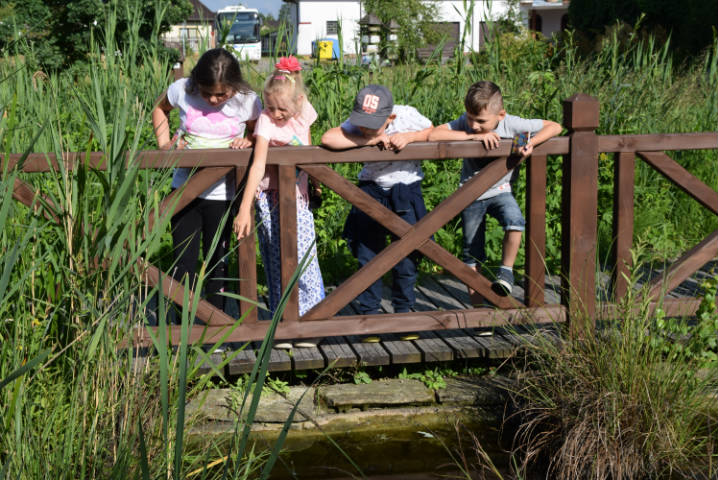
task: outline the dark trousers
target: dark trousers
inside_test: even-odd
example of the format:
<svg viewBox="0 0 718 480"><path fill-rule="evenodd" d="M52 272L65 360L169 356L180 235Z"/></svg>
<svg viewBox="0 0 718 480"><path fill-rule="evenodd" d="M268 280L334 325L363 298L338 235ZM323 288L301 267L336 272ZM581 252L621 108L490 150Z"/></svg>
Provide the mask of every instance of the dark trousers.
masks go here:
<svg viewBox="0 0 718 480"><path fill-rule="evenodd" d="M387 246L388 231L359 209L353 207L347 219L344 234L361 267L365 265ZM384 190L373 182L362 181L357 186L383 205L396 213L409 224L414 224L425 215L426 211L419 182L409 185L400 185L389 190ZM392 304L395 312L409 312L415 302L414 286L417 278L417 263L415 255L409 255L392 268ZM382 282L381 277L358 296L360 313L365 314L380 313L380 304L382 296Z"/></svg>
<svg viewBox="0 0 718 480"><path fill-rule="evenodd" d="M184 284L184 277L188 274L193 289L196 284L200 245L202 249L203 258L207 259L215 234L219 227L222 217L230 207L230 201L209 200L197 198L171 218L174 256L176 262L173 277ZM217 293L224 290L227 273L226 259L229 237L229 228L233 219L228 217L225 227L208 264L208 279L205 285L205 298L217 308L223 310L225 297Z"/></svg>

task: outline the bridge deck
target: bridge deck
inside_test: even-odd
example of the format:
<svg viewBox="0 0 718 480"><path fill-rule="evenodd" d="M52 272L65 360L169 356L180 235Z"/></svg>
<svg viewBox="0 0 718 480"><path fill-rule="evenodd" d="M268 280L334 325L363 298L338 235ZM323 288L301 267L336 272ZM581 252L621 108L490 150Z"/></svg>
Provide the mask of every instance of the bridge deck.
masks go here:
<svg viewBox="0 0 718 480"><path fill-rule="evenodd" d="M360 336L323 337L316 348L296 348L291 351L272 349L269 370L273 372L313 369L321 369L333 363L335 367L373 366L436 362L475 358L494 359L508 357L514 350L532 339L534 334L527 329L521 328L513 332L501 328L471 329L459 329L417 333L420 338L413 340L401 340L402 334L381 334L379 343L365 343ZM464 285L449 275L421 276L417 285L415 311L452 310L472 308ZM250 342L246 344L227 344L224 351L214 353L209 357L218 364L227 356L237 355L227 364L225 374L234 375L251 372L261 342ZM673 298L695 296L699 291L700 283L718 269L718 261L711 261L667 296ZM545 292L546 304L559 303L559 277L547 277ZM384 298L382 305L383 313L392 314L389 286L385 286ZM341 310L340 315L357 315L356 301ZM524 291L519 284L514 287L514 298L523 302ZM659 274L660 270L646 270L643 277L646 281ZM605 287L609 280L608 275L601 275L600 284ZM599 288L599 297L607 298L607 288ZM260 319L268 320L270 315L264 310L260 310ZM553 327L542 327L545 332L553 332ZM202 366L206 371L210 366Z"/></svg>

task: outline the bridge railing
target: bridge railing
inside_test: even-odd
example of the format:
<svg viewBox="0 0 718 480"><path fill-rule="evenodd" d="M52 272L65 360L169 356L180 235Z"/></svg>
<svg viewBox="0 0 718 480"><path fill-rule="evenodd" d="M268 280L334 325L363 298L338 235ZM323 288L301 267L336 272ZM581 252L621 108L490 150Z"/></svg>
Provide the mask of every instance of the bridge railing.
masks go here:
<svg viewBox="0 0 718 480"><path fill-rule="evenodd" d="M698 149L718 149L718 133L598 136L599 104L594 98L579 93L564 101L564 125L569 131L567 136L554 138L537 147L527 163L525 296L523 304L511 297L499 297L490 289L490 281L469 267L433 241L431 236L521 161L510 155L511 141L502 141L499 148L490 152L477 142L432 142L411 144L398 153L369 147L334 152L317 146L272 148L266 163L278 166L281 234L282 287L286 287L298 265L295 180L297 168L305 171L352 204L358 207L396 236L396 240L362 268L358 270L303 316L299 317L297 290L293 291L276 334L276 338L303 338L553 322L610 316L616 311L610 302L597 313L596 292L596 271L599 152L615 153L614 222L615 294L620 297L628 288L622 274L629 268L633 229L634 157L643 159L718 216L718 194L662 153L667 150ZM496 157L489 165L435 207L415 225L409 225L329 167L336 163L424 160L440 161L464 157ZM369 315L336 315L343 307L415 249L498 307ZM214 182L233 171L239 188L251 158L250 151L213 150L143 151L137 160L141 168L200 167L183 188L174 191L161 202L159 215L176 214ZM253 234L238 245L239 267L238 293L247 300L238 303L244 321L237 327L237 320L202 299L196 315L206 324L193 326L189 340L214 341L231 325L235 328L225 341L257 340L264 337L268 323L257 319L257 276L255 239ZM562 195L561 304L547 304L544 297L546 245L546 200L547 160L549 155L563 156ZM664 277L655 280L650 294L669 291L718 254L718 230L683 256ZM151 264L144 272L149 285L161 284L164 295L181 304L184 297L183 286ZM23 172L39 172L58 167L56 157L34 153L23 162ZM670 314L692 314L698 306L698 300L663 300L663 308ZM30 206L38 193L18 179L12 196ZM68 169L87 155L69 152L62 159ZM96 168L103 169L103 152L91 153L89 163ZM581 335L586 322L571 322L573 333ZM138 342L148 341L141 328L137 334ZM173 340L179 339L178 327L171 327ZM16 162L20 156L9 156L9 162Z"/></svg>

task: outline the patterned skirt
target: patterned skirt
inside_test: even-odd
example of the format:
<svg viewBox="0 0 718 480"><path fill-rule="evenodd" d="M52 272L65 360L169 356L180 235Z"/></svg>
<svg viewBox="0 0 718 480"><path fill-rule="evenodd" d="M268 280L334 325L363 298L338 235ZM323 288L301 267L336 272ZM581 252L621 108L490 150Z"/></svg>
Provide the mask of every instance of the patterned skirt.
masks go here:
<svg viewBox="0 0 718 480"><path fill-rule="evenodd" d="M257 230L261 255L263 259L269 293L269 308L273 314L282 295L281 279L280 230L278 192L272 189L260 192L256 201ZM310 262L298 281L299 311L300 317L325 297L325 291L317 256L313 213L299 196L297 202L297 224L298 260L301 260L309 249Z"/></svg>

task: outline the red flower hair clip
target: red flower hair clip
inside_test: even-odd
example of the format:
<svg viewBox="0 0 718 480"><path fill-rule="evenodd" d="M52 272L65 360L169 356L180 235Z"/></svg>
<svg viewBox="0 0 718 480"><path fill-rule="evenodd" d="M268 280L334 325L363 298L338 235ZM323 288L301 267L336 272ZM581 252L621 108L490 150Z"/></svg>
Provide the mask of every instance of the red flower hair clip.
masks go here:
<svg viewBox="0 0 718 480"><path fill-rule="evenodd" d="M287 57L281 57L277 63L275 64L275 68L280 71L290 72L294 72L301 71L302 69L301 65L297 59L297 58L293 56Z"/></svg>

